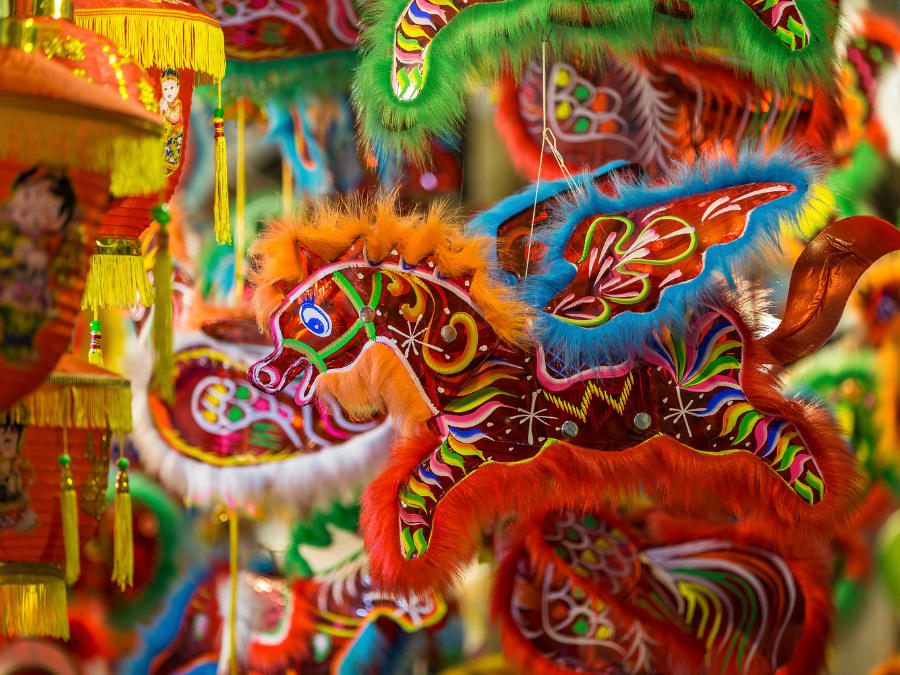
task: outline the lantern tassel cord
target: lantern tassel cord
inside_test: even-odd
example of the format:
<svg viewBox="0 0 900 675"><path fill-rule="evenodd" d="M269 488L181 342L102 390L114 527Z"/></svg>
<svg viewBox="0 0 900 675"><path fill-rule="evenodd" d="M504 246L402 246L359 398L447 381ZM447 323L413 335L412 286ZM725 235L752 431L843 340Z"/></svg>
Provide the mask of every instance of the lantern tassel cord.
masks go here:
<svg viewBox="0 0 900 675"><path fill-rule="evenodd" d="M214 154L215 176L214 218L216 239L218 244L231 244L232 238L230 219L230 200L228 186L227 157L226 141L224 131L224 112L221 101L221 82L218 87L218 106L214 112L214 133L215 145Z"/></svg>
<svg viewBox="0 0 900 675"><path fill-rule="evenodd" d="M94 318L90 323L90 332L91 338L88 356L88 360L91 365L104 366L101 344L101 323L98 316L99 309L95 309L94 314Z"/></svg>
<svg viewBox="0 0 900 675"><path fill-rule="evenodd" d="M63 453L59 459L61 470L61 491L60 495L61 511L65 557L65 580L67 584L72 585L77 581L80 574L80 550L78 520L78 508L75 487L70 465L71 459L68 454L67 429L63 427Z"/></svg>
<svg viewBox="0 0 900 675"><path fill-rule="evenodd" d="M116 492L114 506L115 517L114 522L114 553L112 581L120 586L122 590L133 585L134 556L133 543L133 528L132 505L127 470L129 463L127 459L122 456L123 450L123 438L119 433L119 458L117 462L118 470L116 482Z"/></svg>

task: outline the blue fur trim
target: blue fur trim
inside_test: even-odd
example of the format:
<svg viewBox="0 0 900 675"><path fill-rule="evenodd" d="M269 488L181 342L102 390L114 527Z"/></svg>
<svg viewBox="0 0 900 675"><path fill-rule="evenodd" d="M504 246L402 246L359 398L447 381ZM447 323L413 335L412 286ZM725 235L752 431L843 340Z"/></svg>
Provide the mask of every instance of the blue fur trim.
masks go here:
<svg viewBox="0 0 900 675"><path fill-rule="evenodd" d="M535 204L535 189L533 185L523 189L474 217L466 226L467 234L473 237L488 237L496 241L498 228L508 219L524 211L532 212ZM537 202L564 195L570 188L565 178L552 181L542 181L538 187L537 194ZM626 160L618 160L607 163L592 173L576 177L576 183L580 184L585 181L589 181L595 177L629 164ZM497 254L496 247L491 247L487 253L490 263L497 269L500 280L508 285L515 285L517 280L514 275L507 273L497 267Z"/></svg>
<svg viewBox="0 0 900 675"><path fill-rule="evenodd" d="M819 180L819 168L796 152L787 150L765 153L743 149L735 162L727 158L706 159L693 164L679 165L669 172L664 185L651 185L649 179L629 183L620 177L614 177L613 197L601 194L589 186L593 176L609 170L610 165L579 179L580 188L571 192L563 180L553 183L561 196L554 206L550 224L535 232L534 240L548 246L547 255L518 289L518 297L539 313L534 325L536 338L549 353L569 364L588 367L617 362L633 357L662 325L677 330L683 328L693 307L716 301L721 292L718 276L733 285L735 273L751 263L763 260L768 251L780 249L783 234L800 235L798 217L811 198L811 187ZM599 327L585 328L559 321L542 311L546 304L573 280L577 268L562 258L563 251L577 225L585 219L594 215L625 213L684 197L751 183L777 183L793 184L797 191L755 208L748 217L747 227L740 237L730 242L713 246L704 253L704 268L695 279L663 288L657 308L645 313L622 312ZM495 237L498 225L524 207L532 208L535 193L523 191L473 220L473 232ZM552 196L550 188L541 191L540 200Z"/></svg>

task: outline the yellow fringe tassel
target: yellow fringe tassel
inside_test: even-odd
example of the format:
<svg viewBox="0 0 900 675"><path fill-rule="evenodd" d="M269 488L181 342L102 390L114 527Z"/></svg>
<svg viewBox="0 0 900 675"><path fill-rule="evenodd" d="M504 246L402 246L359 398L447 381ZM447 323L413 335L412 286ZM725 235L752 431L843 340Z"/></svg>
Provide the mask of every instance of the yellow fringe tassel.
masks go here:
<svg viewBox="0 0 900 675"><path fill-rule="evenodd" d="M78 525L78 510L76 493L73 478L70 467L70 458L68 454L63 454L59 460L61 467L61 497L60 495L63 534L65 553L65 580L70 585L75 584L80 574L80 549Z"/></svg>
<svg viewBox="0 0 900 675"><path fill-rule="evenodd" d="M92 257L82 301L82 309L89 308L95 312L100 308L130 309L140 305L146 307L154 304L155 296L140 255L126 255L95 253Z"/></svg>
<svg viewBox="0 0 900 675"><path fill-rule="evenodd" d="M3 635L45 636L69 640L69 624L67 614L67 589L62 571L58 566L43 563L0 564L0 629Z"/></svg>
<svg viewBox="0 0 900 675"><path fill-rule="evenodd" d="M87 9L75 8L75 22L78 26L89 29L106 37L144 68L183 68L199 72L199 84L218 83L225 74L226 62L223 30L215 20L206 15L192 14L174 9L160 9L127 8L121 5L113 8Z"/></svg>
<svg viewBox="0 0 900 675"><path fill-rule="evenodd" d="M129 434L132 429L131 404L131 394L129 382L120 378L95 378L94 382L85 381L72 385L61 385L48 381L55 376L51 375L44 383L15 403L9 410L0 412L0 422L56 428L105 429Z"/></svg>
<svg viewBox="0 0 900 675"><path fill-rule="evenodd" d="M98 312L95 308L94 317L90 324L90 330L91 340L88 355L88 360L91 365L104 366L102 351L101 338L101 323L98 317Z"/></svg>
<svg viewBox="0 0 900 675"><path fill-rule="evenodd" d="M17 97L4 97L0 102L0 129L10 132L0 134L0 158L33 163L43 162L101 174L110 174L110 193L115 197L156 192L166 186L164 163L152 160L160 156L163 130L161 125L142 128L140 123L131 126L132 119L122 116L104 116L80 107L54 103L54 109L46 110L34 103Z"/></svg>
<svg viewBox="0 0 900 675"><path fill-rule="evenodd" d="M155 214L156 219L159 224L158 246L154 268L154 277L157 297L161 300L156 304L153 322L153 333L156 356L154 371L158 394L162 400L171 403L174 397L174 388L173 375L174 369L173 344L173 311L171 297L172 262L169 250L169 236L166 228L170 217L164 209L158 209Z"/></svg>
<svg viewBox="0 0 900 675"><path fill-rule="evenodd" d="M118 463L118 471L116 485L116 493L114 505L114 558L112 580L124 591L126 586L132 586L134 563L132 505L127 474L128 460L120 456ZM121 436L120 438L120 454L121 452Z"/></svg>
<svg viewBox="0 0 900 675"><path fill-rule="evenodd" d="M219 90L219 105L214 112L214 130L215 146L214 155L215 177L214 211L215 231L216 239L218 244L231 244L232 238L230 220L230 201L228 187L227 162L227 152L224 131L224 112L221 106L221 84Z"/></svg>

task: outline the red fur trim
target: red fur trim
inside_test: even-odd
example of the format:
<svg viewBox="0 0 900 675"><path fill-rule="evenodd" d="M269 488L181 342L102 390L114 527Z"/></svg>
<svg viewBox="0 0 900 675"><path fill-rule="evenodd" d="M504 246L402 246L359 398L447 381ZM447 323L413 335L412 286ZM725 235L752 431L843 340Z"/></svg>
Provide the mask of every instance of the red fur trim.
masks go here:
<svg viewBox="0 0 900 675"><path fill-rule="evenodd" d="M599 498L610 498L614 507L628 503L641 489L665 508L684 513L718 514L724 509L746 519L746 532L769 533L776 551L827 539L847 513L846 504L852 493L853 459L842 446L835 423L825 411L794 404L794 412L803 417L797 426L831 451L818 461L827 485L825 499L814 507L801 501L798 495L754 455L745 451L717 457L698 453L663 435L623 452L601 452L581 449L559 442L547 448L534 460L513 466L494 462L473 472L445 495L434 520L428 550L421 559L404 560L399 540L397 493L401 484L440 440L435 434L426 433L396 442L382 471L363 493L361 520L374 581L389 591L400 594L448 591L475 556L482 528L503 516L540 507L579 510ZM769 403L768 392L759 398Z"/></svg>
<svg viewBox="0 0 900 675"><path fill-rule="evenodd" d="M288 630L283 640L277 644L254 642L249 647L246 659L250 670L266 674L279 675L286 672L293 665L300 663L308 654L314 629L315 610L307 599L308 593L304 590L313 583L306 580L298 580L292 585L293 607Z"/></svg>

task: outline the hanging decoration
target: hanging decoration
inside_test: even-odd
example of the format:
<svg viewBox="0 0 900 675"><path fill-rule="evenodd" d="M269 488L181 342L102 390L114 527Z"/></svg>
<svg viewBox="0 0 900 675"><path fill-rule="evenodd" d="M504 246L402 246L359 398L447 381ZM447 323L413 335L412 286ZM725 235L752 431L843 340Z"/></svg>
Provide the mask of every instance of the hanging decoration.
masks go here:
<svg viewBox="0 0 900 675"><path fill-rule="evenodd" d="M5 385L0 392L0 409L5 409L40 384L69 346L99 225L109 195L160 189L165 179L162 169L149 160L157 151L162 133L161 123L140 103L144 74L135 66L126 62L107 41L60 18L14 15L0 20L0 175L0 216L3 292L0 301L0 371Z"/></svg>
<svg viewBox="0 0 900 675"><path fill-rule="evenodd" d="M112 434L131 432L131 401L129 385L123 378L66 354L40 386L3 413L0 421L5 459L0 510L0 626L1 634L46 635L68 639L69 627L66 612L66 584L74 584L80 573L80 547L95 531L105 508Z"/></svg>
<svg viewBox="0 0 900 675"><path fill-rule="evenodd" d="M493 615L500 620L504 654L527 675L559 675L584 672L787 673L815 673L823 667L830 633L828 582L822 561L802 550L780 555L772 552L772 540L748 535L738 526L677 519L655 511L621 519L603 509L534 514L513 527L494 577Z"/></svg>
<svg viewBox="0 0 900 675"><path fill-rule="evenodd" d="M116 492L113 485L107 490L106 504L95 535L82 548L81 575L77 588L103 597L108 613L105 621L113 627L130 630L140 623L151 619L159 611L178 577L179 572L177 563L187 537L184 511L164 490L141 472L129 472L129 490L133 504L134 564L132 586L122 589L111 580L115 530L115 512L112 508Z"/></svg>
<svg viewBox="0 0 900 675"><path fill-rule="evenodd" d="M250 383L271 395L296 386L295 401L334 400L355 416L386 407L406 439L394 445L389 463L363 493L363 525L374 579L387 590L406 593L446 588L475 555L480 526L539 501L566 507L604 484L614 500L641 489L670 508L714 508L753 515L758 528L796 525L792 537L812 530L825 537L845 518L857 476L831 413L822 405L802 405L781 394L778 367L812 353L830 336L858 276L878 257L900 246L900 232L877 218L838 220L820 233L796 263L781 327L762 338L758 297L739 274L772 252L776 241L814 229L814 172L790 155L743 155L736 159L713 159L673 174L667 183L636 181L607 170L607 183L579 188L580 200L545 218L556 227L537 231L533 247L523 247L530 233L519 218L532 211L533 191L510 198L472 223L468 239L440 209L400 218L389 200L351 211L323 204L290 222L274 223L256 245L256 317L272 336L273 352L249 368ZM544 199L566 191L565 183L545 185ZM669 489L689 482L692 491ZM837 255L846 245L855 255ZM508 286L496 281L506 271Z"/></svg>
<svg viewBox="0 0 900 675"><path fill-rule="evenodd" d="M442 5L416 0L379 0L365 5L362 59L354 80L353 97L361 119L364 139L372 146L421 156L428 134L441 135L458 130L464 116L468 82L473 72L485 76L496 75L501 67L522 68L545 42L557 58L582 58L587 68L595 67L610 50L617 56L676 51L686 44L699 55L706 47L715 52L724 44L739 69L746 72L755 80L785 92L796 86L828 81L836 63L832 45L838 12L829 0L791 0L786 4L762 3L749 0L656 2L652 0L624 3L585 3L576 1L518 0L510 2L470 1L463 6Z"/></svg>
<svg viewBox="0 0 900 675"><path fill-rule="evenodd" d="M168 178L165 187L160 193L140 191L113 201L102 221L83 304L96 313L99 308L127 308L154 303L154 294L149 284L141 257L140 234L166 210L152 211L157 204L168 204L177 186L183 170L193 90L196 85L219 82L225 72L225 56L222 30L216 22L203 12L180 0L152 1L147 0L75 0L75 20L79 25L102 34L150 74L148 93L165 128L165 142L158 156ZM167 326L157 328L157 357L163 367L171 353L171 333ZM230 239L230 232L218 227L216 235L222 241ZM168 381L161 377L161 384L165 387Z"/></svg>

